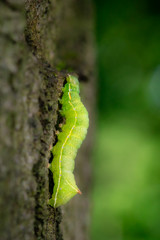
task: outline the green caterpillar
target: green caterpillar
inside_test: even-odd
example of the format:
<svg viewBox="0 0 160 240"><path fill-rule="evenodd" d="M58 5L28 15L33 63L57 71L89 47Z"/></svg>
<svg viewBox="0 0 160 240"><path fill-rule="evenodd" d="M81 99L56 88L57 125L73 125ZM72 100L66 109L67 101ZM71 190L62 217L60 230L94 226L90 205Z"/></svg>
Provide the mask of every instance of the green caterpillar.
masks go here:
<svg viewBox="0 0 160 240"><path fill-rule="evenodd" d="M66 203L74 196L78 193L82 194L81 193L76 184L75 179L73 174L74 166L74 160L76 156L78 150L84 139L86 135L89 124L88 112L82 103L80 99L79 92L79 82L77 78L68 74L67 80L66 78L67 82L63 89L63 95L60 101L62 105L61 116L65 117L66 123L62 127L62 131L58 136L58 141L51 151L52 151L53 155L53 160L50 166L50 170L52 171L53 175L54 185L52 197L49 201L49 204L55 208L62 205Z"/></svg>

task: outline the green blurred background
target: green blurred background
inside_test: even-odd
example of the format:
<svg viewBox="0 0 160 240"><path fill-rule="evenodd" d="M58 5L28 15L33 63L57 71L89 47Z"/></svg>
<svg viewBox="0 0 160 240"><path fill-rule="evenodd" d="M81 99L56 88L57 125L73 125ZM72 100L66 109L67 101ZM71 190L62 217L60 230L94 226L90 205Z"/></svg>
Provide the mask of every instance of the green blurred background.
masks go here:
<svg viewBox="0 0 160 240"><path fill-rule="evenodd" d="M97 0L93 0L95 7L96 40L97 48L98 86L98 109L99 113L97 121L97 125L96 140L93 157L94 181L92 195L93 203L92 207L91 240L160 240L160 1L142 0L115 0L111 1Z"/></svg>

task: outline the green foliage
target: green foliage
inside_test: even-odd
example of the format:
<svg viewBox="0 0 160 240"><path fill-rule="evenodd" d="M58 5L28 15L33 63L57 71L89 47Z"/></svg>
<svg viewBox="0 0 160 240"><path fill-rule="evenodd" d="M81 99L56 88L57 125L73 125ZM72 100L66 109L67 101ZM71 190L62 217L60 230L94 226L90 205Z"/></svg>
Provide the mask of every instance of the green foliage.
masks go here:
<svg viewBox="0 0 160 240"><path fill-rule="evenodd" d="M159 175L160 169L159 159L160 153L159 147L160 139L160 73L159 69L160 61L160 53L159 49L160 43L160 5L158 1L143 0L119 1L118 0L110 1L94 0L96 8L97 17L96 26L97 48L99 79L99 96L98 100L99 118L97 136L96 149L94 153L94 180L93 199L94 203L92 219L92 240L102 239L117 240L160 240L160 234L159 223L160 205L159 201L160 195L160 179Z"/></svg>
<svg viewBox="0 0 160 240"><path fill-rule="evenodd" d="M160 31L158 30L160 25L160 15L157 11L155 2L133 0L129 1L123 0L121 1L115 0L111 2L107 1L95 0L97 9L97 20L96 24L97 42L97 49L99 77L100 81L99 88L99 106L100 111L106 112L114 111L117 109L126 109L133 108L145 112L150 110L150 106L147 100L147 88L150 83L151 77L154 71L160 63L160 51L158 51L160 39Z"/></svg>
<svg viewBox="0 0 160 240"><path fill-rule="evenodd" d="M94 208L92 226L93 227L92 234L93 234L92 239L98 239L100 234L102 239L123 239L127 240L132 239L154 239L158 240L160 237L160 231L158 227L160 206L159 201L160 191L159 187L160 183L159 174L160 167L159 158L159 142L152 134L144 123L140 119L136 120L124 115L118 117L118 121L115 116L112 116L112 120L105 121L100 125L98 135L98 141L94 155L95 173L94 171L95 180L95 190L93 194L94 204Z"/></svg>

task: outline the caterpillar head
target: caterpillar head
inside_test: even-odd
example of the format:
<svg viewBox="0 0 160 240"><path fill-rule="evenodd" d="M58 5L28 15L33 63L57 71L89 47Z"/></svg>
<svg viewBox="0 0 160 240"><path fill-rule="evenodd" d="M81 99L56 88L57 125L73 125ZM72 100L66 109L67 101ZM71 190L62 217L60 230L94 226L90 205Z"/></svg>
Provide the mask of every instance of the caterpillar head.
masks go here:
<svg viewBox="0 0 160 240"><path fill-rule="evenodd" d="M66 81L67 79L67 82L71 84L73 88L77 90L79 93L79 83L78 78L72 75L68 75Z"/></svg>

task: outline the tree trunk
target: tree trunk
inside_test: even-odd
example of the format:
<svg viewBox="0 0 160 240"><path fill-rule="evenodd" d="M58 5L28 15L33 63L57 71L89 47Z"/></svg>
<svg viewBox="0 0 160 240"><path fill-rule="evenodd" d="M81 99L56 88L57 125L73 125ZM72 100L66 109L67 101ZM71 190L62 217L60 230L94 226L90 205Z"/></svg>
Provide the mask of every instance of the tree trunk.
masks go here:
<svg viewBox="0 0 160 240"><path fill-rule="evenodd" d="M92 5L90 0L62 0L58 1L52 0L3 0L0 4L0 46L1 50L0 59L0 81L1 85L0 92L0 101L1 105L0 114L0 120L1 124L0 133L1 178L0 189L1 196L0 201L0 239L7 240L57 239L73 240L82 240L88 239L88 234L90 199L89 195L91 183L90 156L93 136L92 135L94 114L93 113L95 93L94 92L94 70ZM58 100L62 93L62 88L68 70L78 74L81 85L81 96L83 101L89 112L90 120L90 127L87 137L78 153L76 160L75 173L77 184L83 193L82 196L76 196L69 203L62 207L55 209L49 206L47 203L53 189L52 176L51 177L47 168L50 156L50 147L55 141L55 136L56 126L58 119Z"/></svg>

